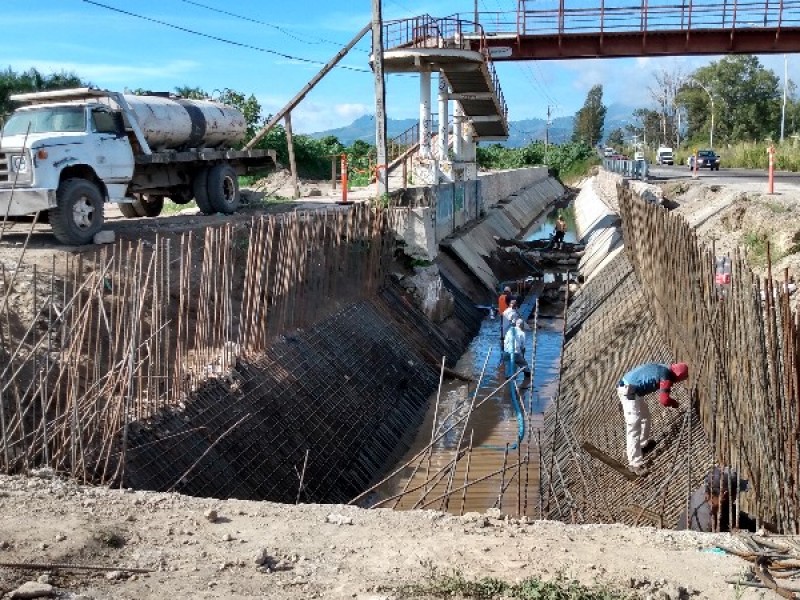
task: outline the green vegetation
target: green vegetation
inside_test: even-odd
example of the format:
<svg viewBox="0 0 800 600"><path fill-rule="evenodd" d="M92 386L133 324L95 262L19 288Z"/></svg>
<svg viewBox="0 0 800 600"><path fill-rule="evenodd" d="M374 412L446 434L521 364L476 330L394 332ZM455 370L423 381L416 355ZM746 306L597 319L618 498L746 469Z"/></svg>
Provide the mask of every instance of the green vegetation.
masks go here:
<svg viewBox="0 0 800 600"><path fill-rule="evenodd" d="M539 140L521 148L511 148L496 144L478 148L477 157L479 166L485 169L508 169L547 164L554 175L564 180L586 174L590 166L599 162L597 154L590 146L581 142L572 142L560 145L549 145L545 155L545 144Z"/></svg>
<svg viewBox="0 0 800 600"><path fill-rule="evenodd" d="M769 241L769 237L766 233L759 231L747 231L742 240L745 246L748 260L752 264L758 266L766 264L767 260L767 253Z"/></svg>
<svg viewBox="0 0 800 600"><path fill-rule="evenodd" d="M626 600L629 596L600 585L588 587L575 580L571 580L561 575L552 581L544 581L533 576L518 583L508 583L500 579L488 577L477 580L468 580L459 572L444 576L438 575L433 571L424 584L416 584L404 587L401 591L408 597L455 598L477 600L490 600L503 598L525 600Z"/></svg>
<svg viewBox="0 0 800 600"><path fill-rule="evenodd" d="M5 118L14 109L14 105L9 99L10 94L35 92L76 87L83 87L92 85L72 73L63 72L44 74L34 68L18 74L9 67L4 70L0 70L0 119Z"/></svg>
<svg viewBox="0 0 800 600"><path fill-rule="evenodd" d="M592 147L599 143L602 137L606 112L606 108L603 104L603 89L601 85L595 85L590 90L583 106L575 115L573 135L572 140L576 142L583 142Z"/></svg>

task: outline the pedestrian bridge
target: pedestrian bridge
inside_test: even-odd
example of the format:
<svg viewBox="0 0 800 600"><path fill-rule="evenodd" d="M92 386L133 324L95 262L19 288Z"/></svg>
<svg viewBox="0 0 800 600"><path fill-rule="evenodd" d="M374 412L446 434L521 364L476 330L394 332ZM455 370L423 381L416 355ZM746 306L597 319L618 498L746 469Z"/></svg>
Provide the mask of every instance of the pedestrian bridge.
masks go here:
<svg viewBox="0 0 800 600"><path fill-rule="evenodd" d="M717 0L709 3L692 0L589 0L519 0L517 11L476 12L468 18L480 22L482 38L494 60L558 59L688 55L788 53L800 51L800 0Z"/></svg>

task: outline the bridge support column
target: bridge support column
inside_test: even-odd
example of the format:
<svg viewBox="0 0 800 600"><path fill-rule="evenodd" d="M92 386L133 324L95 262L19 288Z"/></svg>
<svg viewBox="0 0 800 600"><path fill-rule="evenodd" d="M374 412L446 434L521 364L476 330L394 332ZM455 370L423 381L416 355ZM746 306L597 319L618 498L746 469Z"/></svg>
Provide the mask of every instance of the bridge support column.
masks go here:
<svg viewBox="0 0 800 600"><path fill-rule="evenodd" d="M449 101L448 86L445 78L440 71L439 78L438 103L439 120L438 125L438 156L440 161L448 161L449 143Z"/></svg>
<svg viewBox="0 0 800 600"><path fill-rule="evenodd" d="M463 122L464 118L463 111L459 102L454 102L454 116L453 135L454 157L455 161L462 161L463 145Z"/></svg>
<svg viewBox="0 0 800 600"><path fill-rule="evenodd" d="M420 71L420 120L419 125L420 145L419 154L420 158L430 159L432 154L431 149L431 71Z"/></svg>

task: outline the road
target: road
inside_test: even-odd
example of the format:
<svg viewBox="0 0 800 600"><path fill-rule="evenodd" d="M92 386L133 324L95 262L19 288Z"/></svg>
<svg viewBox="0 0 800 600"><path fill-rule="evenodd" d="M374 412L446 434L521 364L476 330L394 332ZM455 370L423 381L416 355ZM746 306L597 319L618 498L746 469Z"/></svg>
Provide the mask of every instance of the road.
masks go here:
<svg viewBox="0 0 800 600"><path fill-rule="evenodd" d="M767 192L767 174L765 170L753 169L742 169L726 168L722 166L719 171L711 171L707 169L699 169L698 174L698 179L708 184L729 185L744 185ZM692 180L693 172L686 166L665 166L649 165L649 177L654 184L668 180ZM775 171L775 192L779 193L783 190L787 191L800 192L800 173L793 172Z"/></svg>

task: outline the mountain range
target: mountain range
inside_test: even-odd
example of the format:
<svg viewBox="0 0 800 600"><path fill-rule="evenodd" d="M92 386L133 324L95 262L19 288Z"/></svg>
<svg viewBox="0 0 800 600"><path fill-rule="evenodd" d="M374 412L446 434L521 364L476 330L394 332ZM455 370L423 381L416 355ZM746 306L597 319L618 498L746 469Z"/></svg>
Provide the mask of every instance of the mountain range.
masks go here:
<svg viewBox="0 0 800 600"><path fill-rule="evenodd" d="M319 139L327 136L335 136L342 144L349 145L358 140L374 143L375 132L374 115L363 115L346 126L309 134L311 137ZM546 121L540 118L531 118L509 122L510 136L503 144L510 147L525 146L533 141L545 139ZM607 109L604 132L607 135L616 128L623 128L632 121L632 113L636 108L619 104L611 104ZM549 129L549 139L551 143L562 143L570 140L572 135L574 116L564 116L552 119ZM387 137L392 140L416 124L418 119L395 119L387 118Z"/></svg>

